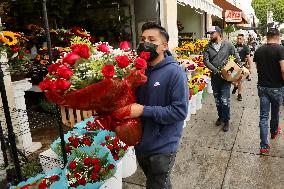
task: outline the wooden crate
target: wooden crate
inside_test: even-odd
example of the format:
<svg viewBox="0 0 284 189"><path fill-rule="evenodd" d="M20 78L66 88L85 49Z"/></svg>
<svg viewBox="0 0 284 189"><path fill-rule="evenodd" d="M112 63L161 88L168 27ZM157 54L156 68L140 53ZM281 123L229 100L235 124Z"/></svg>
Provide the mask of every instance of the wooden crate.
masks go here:
<svg viewBox="0 0 284 189"><path fill-rule="evenodd" d="M67 108L62 106L60 107L61 111L61 115L63 124L64 124L73 128L75 124L81 122L81 121L94 115L95 115L95 111L87 111L77 110L69 108Z"/></svg>

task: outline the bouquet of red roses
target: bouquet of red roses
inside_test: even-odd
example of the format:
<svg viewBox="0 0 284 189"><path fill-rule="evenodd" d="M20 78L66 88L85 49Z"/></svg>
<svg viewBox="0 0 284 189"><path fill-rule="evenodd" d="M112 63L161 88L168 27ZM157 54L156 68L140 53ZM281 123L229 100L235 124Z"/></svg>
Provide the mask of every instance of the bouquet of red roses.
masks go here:
<svg viewBox="0 0 284 189"><path fill-rule="evenodd" d="M54 103L75 109L86 110L95 110L98 115L97 119L103 128L115 131L122 141L129 145L134 145L139 142L142 134L141 124L139 119L123 119L130 115L131 107L120 112L116 111L121 108L132 104L136 102L135 93L136 88L145 83L147 79L145 75L145 70L147 66L146 60L137 56L135 52L131 51L127 42L123 42L119 49L114 49L106 43L100 43L93 45L87 43L73 44L71 47L72 51L56 62L48 67L48 74L44 80L39 86L45 93L48 99Z"/></svg>

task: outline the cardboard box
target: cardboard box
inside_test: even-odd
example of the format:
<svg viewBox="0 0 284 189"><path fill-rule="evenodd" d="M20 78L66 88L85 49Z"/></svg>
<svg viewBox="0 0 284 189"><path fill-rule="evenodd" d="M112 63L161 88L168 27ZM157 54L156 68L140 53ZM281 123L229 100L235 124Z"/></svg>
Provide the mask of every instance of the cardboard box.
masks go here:
<svg viewBox="0 0 284 189"><path fill-rule="evenodd" d="M244 66L242 67L238 64L233 61L229 61L224 67L221 71L221 74L224 79L228 81L234 82L238 82L244 80L249 74L249 70L245 67Z"/></svg>

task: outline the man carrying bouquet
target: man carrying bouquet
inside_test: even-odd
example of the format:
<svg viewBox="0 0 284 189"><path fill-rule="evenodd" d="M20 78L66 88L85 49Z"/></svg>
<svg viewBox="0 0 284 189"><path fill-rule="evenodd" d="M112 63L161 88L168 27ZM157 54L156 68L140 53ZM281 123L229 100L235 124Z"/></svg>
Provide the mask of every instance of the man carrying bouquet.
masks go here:
<svg viewBox="0 0 284 189"><path fill-rule="evenodd" d="M279 110L283 100L284 86L284 47L280 45L280 33L278 29L270 28L267 34L267 44L265 44L256 50L254 60L256 62L258 77L258 95L260 99L260 119L259 123L260 133L260 154L266 155L269 151L268 130L268 123L270 108L271 107L270 131L271 135L271 139L276 139L280 133L279 118Z"/></svg>
<svg viewBox="0 0 284 189"><path fill-rule="evenodd" d="M212 26L208 32L210 35L210 41L206 47L205 46L204 57L205 65L211 70L212 74L211 82L216 105L218 113L218 118L215 124L218 126L223 125L223 131L226 132L229 130L230 112L230 94L231 82L227 81L222 78L220 70L225 66L228 60L230 55L233 55L236 59L237 62L240 62L239 56L232 44L226 41L222 41L221 29L217 26Z"/></svg>
<svg viewBox="0 0 284 189"><path fill-rule="evenodd" d="M146 75L148 79L146 84L138 88L136 93L137 99L137 103L131 105L131 115L125 118L135 118L140 117L143 125L143 132L141 142L135 146L137 159L147 179L147 189L171 189L170 174L172 169L182 133L184 121L187 115L189 99L189 92L186 75L178 65L176 60L169 54L168 47L169 36L165 29L156 23L149 22L142 26L142 32L141 41L137 49L139 57L146 59L148 64L146 71Z"/></svg>

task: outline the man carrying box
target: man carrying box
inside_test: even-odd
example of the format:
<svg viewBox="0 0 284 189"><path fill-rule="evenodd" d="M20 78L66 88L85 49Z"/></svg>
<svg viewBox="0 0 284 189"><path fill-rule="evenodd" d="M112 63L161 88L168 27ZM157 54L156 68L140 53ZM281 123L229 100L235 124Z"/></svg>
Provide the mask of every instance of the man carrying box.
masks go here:
<svg viewBox="0 0 284 189"><path fill-rule="evenodd" d="M237 62L240 62L239 56L234 47L231 43L222 40L221 29L217 26L212 26L208 32L210 35L210 41L206 47L204 53L204 57L205 65L211 70L212 74L212 78L211 78L213 93L218 113L218 118L216 122L216 126L220 126L223 125L223 131L226 132L229 130L230 112L230 94L231 82L224 79L223 78L220 70L226 65L230 55L233 55L236 59Z"/></svg>

